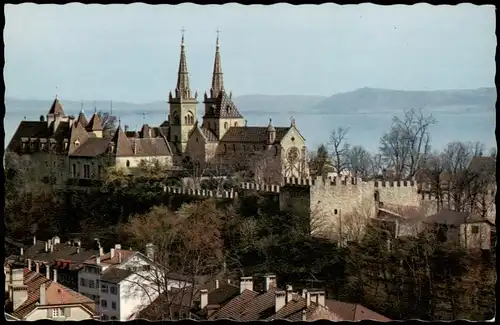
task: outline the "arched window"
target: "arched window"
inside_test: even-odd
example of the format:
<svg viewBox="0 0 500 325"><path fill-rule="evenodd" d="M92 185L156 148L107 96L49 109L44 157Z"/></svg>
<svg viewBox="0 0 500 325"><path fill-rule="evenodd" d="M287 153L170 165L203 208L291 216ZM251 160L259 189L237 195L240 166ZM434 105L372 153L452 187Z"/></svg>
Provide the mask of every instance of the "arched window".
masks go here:
<svg viewBox="0 0 500 325"><path fill-rule="evenodd" d="M238 122L235 122L234 125L236 128L238 126Z"/></svg>
<svg viewBox="0 0 500 325"><path fill-rule="evenodd" d="M128 159L126 162L126 167L130 167L130 162Z"/></svg>
<svg viewBox="0 0 500 325"><path fill-rule="evenodd" d="M377 189L374 193L374 198L375 202L379 202L379 193Z"/></svg>
<svg viewBox="0 0 500 325"><path fill-rule="evenodd" d="M228 124L226 121L224 124L224 129L226 130L228 128Z"/></svg>
<svg viewBox="0 0 500 325"><path fill-rule="evenodd" d="M185 124L188 124L188 116L185 116Z"/></svg>

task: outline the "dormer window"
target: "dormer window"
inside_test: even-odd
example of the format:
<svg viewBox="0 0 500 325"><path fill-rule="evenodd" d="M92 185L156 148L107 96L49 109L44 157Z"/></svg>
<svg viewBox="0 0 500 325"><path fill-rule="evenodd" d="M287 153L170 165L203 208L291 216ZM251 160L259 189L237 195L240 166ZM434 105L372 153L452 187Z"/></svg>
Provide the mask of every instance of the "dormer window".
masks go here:
<svg viewBox="0 0 500 325"><path fill-rule="evenodd" d="M80 144L80 142L78 139L74 141L74 145L77 146L81 145Z"/></svg>

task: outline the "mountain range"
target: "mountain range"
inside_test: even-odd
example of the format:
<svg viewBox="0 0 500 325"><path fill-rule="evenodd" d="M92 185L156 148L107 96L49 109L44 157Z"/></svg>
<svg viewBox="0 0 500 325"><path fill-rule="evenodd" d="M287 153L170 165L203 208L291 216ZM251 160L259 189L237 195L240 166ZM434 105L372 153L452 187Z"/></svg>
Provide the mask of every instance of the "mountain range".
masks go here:
<svg viewBox="0 0 500 325"><path fill-rule="evenodd" d="M253 115L262 113L305 114L347 114L398 113L410 108L420 108L430 111L456 113L487 113L495 110L496 96L496 88L482 88L470 90L407 91L386 89L368 88L362 88L354 91L336 94L329 97L323 96L301 95L246 95L234 97L233 100L242 113ZM87 114L93 111L95 106L97 110L108 111L112 110L115 114L168 113L168 105L166 100L139 104L126 102L98 100L98 101L83 101L83 106ZM6 97L5 104L8 115L23 115L44 114L48 109L53 99L41 100L31 100ZM68 114L75 114L79 112L82 105L81 101L60 99ZM198 110L204 109L201 102Z"/></svg>

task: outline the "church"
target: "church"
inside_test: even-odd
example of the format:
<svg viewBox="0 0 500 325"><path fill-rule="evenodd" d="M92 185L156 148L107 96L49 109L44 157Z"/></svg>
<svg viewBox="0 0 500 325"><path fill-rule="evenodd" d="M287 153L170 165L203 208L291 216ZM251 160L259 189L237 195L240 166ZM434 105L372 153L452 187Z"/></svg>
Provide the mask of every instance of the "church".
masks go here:
<svg viewBox="0 0 500 325"><path fill-rule="evenodd" d="M82 110L76 119L74 116L67 116L57 96L53 102L46 117L41 116L39 121L22 121L7 148L7 152L14 152L18 154L32 166L36 165L47 172L58 183L82 179L97 180L102 177L103 168L111 166L132 170L144 164L157 162L173 170L188 169L194 166L205 168L223 167L231 172L248 171L254 181L261 183L279 183L283 177L308 177L307 152L305 140L297 128L293 117L289 126L274 126L271 119L267 126L248 126L247 122L232 100L232 93L227 93L224 86L219 41L217 37L211 86L209 92L204 94L203 102L204 110L202 117L197 110L198 102L198 93L191 90L184 38L182 34L179 66L175 90L168 95L169 112L168 119L156 127L145 124L137 131L122 130L120 124L111 136L104 136L102 122L96 111L88 121Z"/></svg>

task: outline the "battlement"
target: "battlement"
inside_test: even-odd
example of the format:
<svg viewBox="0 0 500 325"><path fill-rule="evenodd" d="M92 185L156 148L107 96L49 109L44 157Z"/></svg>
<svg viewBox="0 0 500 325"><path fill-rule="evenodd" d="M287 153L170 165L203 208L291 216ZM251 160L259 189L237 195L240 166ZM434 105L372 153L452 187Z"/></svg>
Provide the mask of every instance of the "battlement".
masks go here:
<svg viewBox="0 0 500 325"><path fill-rule="evenodd" d="M283 183L283 184L288 186L292 185L307 186L314 186L316 182L317 181L311 178L312 177L305 178L285 177L284 176Z"/></svg>
<svg viewBox="0 0 500 325"><path fill-rule="evenodd" d="M374 183L374 187L412 187L417 186L417 182L412 180L411 181L407 181L406 180L402 181L371 181Z"/></svg>
<svg viewBox="0 0 500 325"><path fill-rule="evenodd" d="M237 198L237 192L232 190L228 191L222 191L208 190L200 189L196 190L192 189L188 189L177 187L164 186L164 192L174 194L200 197L209 198L217 198L232 199Z"/></svg>
<svg viewBox="0 0 500 325"><path fill-rule="evenodd" d="M261 184L246 182L244 182L239 184L240 188L246 190L252 190L262 192L268 192L279 193L280 191L280 186L278 185Z"/></svg>

